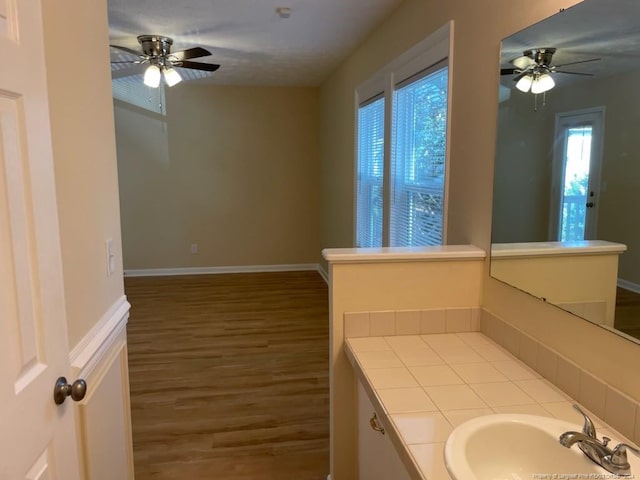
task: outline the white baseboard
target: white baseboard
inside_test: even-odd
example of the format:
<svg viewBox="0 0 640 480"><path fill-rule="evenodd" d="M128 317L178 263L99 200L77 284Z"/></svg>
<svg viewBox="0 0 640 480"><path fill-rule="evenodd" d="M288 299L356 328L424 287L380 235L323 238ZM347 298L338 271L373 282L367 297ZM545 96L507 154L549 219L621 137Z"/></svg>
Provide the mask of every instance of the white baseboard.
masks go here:
<svg viewBox="0 0 640 480"><path fill-rule="evenodd" d="M138 269L126 269L123 274L127 277L168 276L185 275L220 274L231 273L251 273L274 272L299 271L319 271L319 264L284 264L282 265L261 265L239 266L207 267L190 267L168 268Z"/></svg>
<svg viewBox="0 0 640 480"><path fill-rule="evenodd" d="M329 275L327 271L321 266L323 265L318 265L318 272L328 286L329 283Z"/></svg>
<svg viewBox="0 0 640 480"><path fill-rule="evenodd" d="M112 345L126 327L129 316L130 305L124 295L114 303L94 326L69 353L70 362L74 375L85 378L89 376L96 366L109 351Z"/></svg>
<svg viewBox="0 0 640 480"><path fill-rule="evenodd" d="M617 282L618 287L623 288L627 290L629 290L635 293L640 293L640 284L635 283L621 279L619 278Z"/></svg>

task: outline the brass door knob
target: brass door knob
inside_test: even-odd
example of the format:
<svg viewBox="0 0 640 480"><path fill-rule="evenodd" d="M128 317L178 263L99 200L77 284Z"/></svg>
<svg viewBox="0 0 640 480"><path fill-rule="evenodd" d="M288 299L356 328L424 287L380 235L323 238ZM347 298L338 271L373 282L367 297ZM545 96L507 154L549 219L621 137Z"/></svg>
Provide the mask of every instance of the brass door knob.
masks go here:
<svg viewBox="0 0 640 480"><path fill-rule="evenodd" d="M379 424L376 412L373 412L372 416L370 420L370 425L372 429L384 435L385 431L384 427Z"/></svg>
<svg viewBox="0 0 640 480"><path fill-rule="evenodd" d="M80 401L85 397L87 388L86 380L80 379L76 380L72 385L68 384L65 377L59 377L56 382L53 395L54 401L56 405L62 405L69 395L74 401Z"/></svg>

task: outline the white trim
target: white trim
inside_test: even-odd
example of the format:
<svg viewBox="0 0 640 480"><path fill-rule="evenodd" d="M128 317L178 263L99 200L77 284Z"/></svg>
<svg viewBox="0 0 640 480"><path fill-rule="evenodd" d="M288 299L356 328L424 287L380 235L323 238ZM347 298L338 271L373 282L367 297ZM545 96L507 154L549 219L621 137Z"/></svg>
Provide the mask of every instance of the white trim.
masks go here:
<svg viewBox="0 0 640 480"><path fill-rule="evenodd" d="M129 269L124 271L125 277L169 276L188 275L218 274L233 273L250 273L273 272L300 271L311 271L319 269L319 264L284 264L280 265L260 265L238 266L204 267L189 267L167 268L139 269Z"/></svg>
<svg viewBox="0 0 640 480"><path fill-rule="evenodd" d="M435 31L414 45L378 70L366 80L356 87L356 108L362 102L384 92L390 80L394 85L431 66L449 57L451 52L450 47L453 43L453 20L451 20Z"/></svg>
<svg viewBox="0 0 640 480"><path fill-rule="evenodd" d="M445 245L441 246L415 247L391 247L369 248L342 248L324 249L322 253L324 258L331 263L359 263L394 262L435 261L482 260L487 256L485 251L473 245Z"/></svg>
<svg viewBox="0 0 640 480"><path fill-rule="evenodd" d="M584 255L593 255L622 254L627 250L627 246L623 244L600 240L581 240L583 241L551 242L500 243L491 244L491 254L492 258L515 258Z"/></svg>
<svg viewBox="0 0 640 480"><path fill-rule="evenodd" d="M447 59L448 77L447 108L446 136L445 141L445 170L443 190L443 201L441 241L443 245L448 245L449 213L449 202L451 162L452 130L452 108L453 100L454 54L454 22L452 19L448 25Z"/></svg>
<svg viewBox="0 0 640 480"><path fill-rule="evenodd" d="M454 21L450 20L441 27L382 67L355 88L354 97L355 101L354 144L355 157L353 164L354 168L352 206L354 214L353 231L353 244L357 245L357 219L358 207L357 203L358 185L358 113L362 103L382 94L384 98L384 122L383 171L382 199L383 203L382 236L382 245L390 245L390 239L392 199L392 153L393 96L399 84L415 75L445 63L448 72L447 113L445 148L445 167L444 182L442 194L443 200L441 243L447 245L447 238L449 207L450 164L452 111Z"/></svg>
<svg viewBox="0 0 640 480"><path fill-rule="evenodd" d="M121 332L125 330L129 315L130 304L126 301L126 296L123 295L117 300L94 326L69 353L69 358L72 369L75 376L85 378L89 376L94 369L107 353L114 342L119 336Z"/></svg>
<svg viewBox="0 0 640 480"><path fill-rule="evenodd" d="M327 271L321 266L323 265L318 265L318 272L323 279L328 286L329 284L329 275Z"/></svg>
<svg viewBox="0 0 640 480"><path fill-rule="evenodd" d="M640 284L635 283L619 278L617 282L617 286L624 289L629 290L635 293L640 293Z"/></svg>
<svg viewBox="0 0 640 480"><path fill-rule="evenodd" d="M601 188L601 175L603 159L603 147L606 109L604 106L599 106L576 110L556 113L554 125L554 143L552 163L552 180L550 200L550 219L548 229L549 240L554 241L560 240L562 216L563 188L562 184L565 173L566 140L565 136L567 128L573 126L577 123L581 125L586 123L592 126L592 141L588 183L588 189L593 196L588 199L594 203L594 207L585 213L585 229L584 233L585 239L594 237L597 230L598 213Z"/></svg>

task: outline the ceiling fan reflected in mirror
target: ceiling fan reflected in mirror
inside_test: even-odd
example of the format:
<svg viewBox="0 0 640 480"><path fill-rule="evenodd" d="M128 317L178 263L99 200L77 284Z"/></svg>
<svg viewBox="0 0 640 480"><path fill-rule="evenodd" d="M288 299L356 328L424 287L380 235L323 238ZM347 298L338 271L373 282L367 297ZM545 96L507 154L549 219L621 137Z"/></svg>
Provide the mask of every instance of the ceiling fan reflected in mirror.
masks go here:
<svg viewBox="0 0 640 480"><path fill-rule="evenodd" d="M148 65L144 73L144 82L148 87L158 88L162 78L169 87L173 86L182 81L182 77L175 67L198 70L208 72L213 72L219 69L221 65L189 61L193 59L211 55L209 51L201 47L196 47L178 51L172 53L173 38L157 35L141 35L136 38L141 47L142 53L127 47L115 45L110 46L139 58L133 60L112 62L112 64L126 63L136 65Z"/></svg>
<svg viewBox="0 0 640 480"><path fill-rule="evenodd" d="M556 65L551 64L556 48L547 47L541 48L530 49L523 52L523 56L517 58L511 61L514 67L506 68L501 68L501 75L515 75L513 79L516 84L516 88L523 92L530 92L534 94L538 94L546 92L552 89L556 85L551 75L558 73L573 75L592 76L594 74L560 70L558 69L567 66L591 62L600 60L600 58L595 58Z"/></svg>

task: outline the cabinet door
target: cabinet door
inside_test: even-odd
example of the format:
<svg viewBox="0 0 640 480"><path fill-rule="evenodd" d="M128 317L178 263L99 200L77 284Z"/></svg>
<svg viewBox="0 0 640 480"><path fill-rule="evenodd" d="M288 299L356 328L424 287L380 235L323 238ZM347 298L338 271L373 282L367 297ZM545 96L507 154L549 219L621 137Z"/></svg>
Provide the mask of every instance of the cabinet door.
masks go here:
<svg viewBox="0 0 640 480"><path fill-rule="evenodd" d="M370 424L370 420L376 412L361 383L358 380L358 456L359 480L410 480L410 477L388 435L374 430ZM386 429L380 420L380 415L376 414L378 424Z"/></svg>

